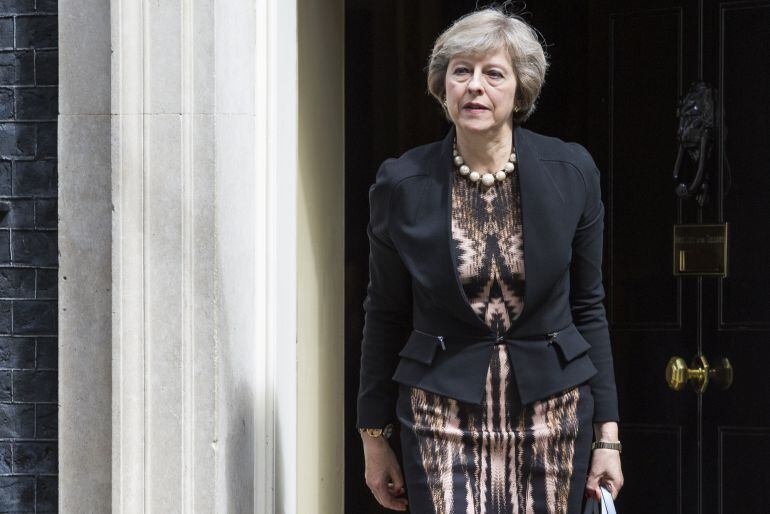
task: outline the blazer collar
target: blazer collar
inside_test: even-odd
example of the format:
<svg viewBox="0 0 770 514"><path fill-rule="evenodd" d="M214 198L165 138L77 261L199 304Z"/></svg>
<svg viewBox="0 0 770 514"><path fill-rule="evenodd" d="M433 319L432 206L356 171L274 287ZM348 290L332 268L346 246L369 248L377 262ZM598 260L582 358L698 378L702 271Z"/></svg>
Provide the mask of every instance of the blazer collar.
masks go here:
<svg viewBox="0 0 770 514"><path fill-rule="evenodd" d="M550 258L549 248L558 237L560 221L556 213L560 212L561 196L547 170L541 162L534 133L519 126L514 126L513 135L518 161L517 170L521 203L521 211L523 231L525 290L524 307L520 314L513 322L506 336L519 336L528 335L526 328L527 319L548 296L543 284L548 283ZM434 285L447 307L460 318L491 334L491 330L475 312L466 297L457 269L457 258L455 254L451 228L451 179L455 170L453 162L452 144L456 128L452 125L438 148L438 154L434 155L431 182L439 186L435 189L441 195L435 204L441 206L434 220L442 229L433 233L436 238L437 258L436 264L439 278ZM454 277L448 281L445 277Z"/></svg>

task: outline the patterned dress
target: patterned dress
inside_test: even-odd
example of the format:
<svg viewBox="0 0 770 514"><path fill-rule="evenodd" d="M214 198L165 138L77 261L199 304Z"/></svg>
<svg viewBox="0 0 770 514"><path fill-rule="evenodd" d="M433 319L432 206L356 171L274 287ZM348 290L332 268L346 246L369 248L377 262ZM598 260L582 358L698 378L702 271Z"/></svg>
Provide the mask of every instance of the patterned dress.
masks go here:
<svg viewBox="0 0 770 514"><path fill-rule="evenodd" d="M482 405L465 403L400 383L397 413L400 422L403 463L410 512L414 514L568 514L581 512L592 437L593 397L586 383L526 405L520 403L505 343L495 345L487 375L485 397ZM524 279L522 226L517 172L488 188L454 172L452 186L452 235L457 257L456 265L467 300L479 317L501 335L521 313L524 303Z"/></svg>

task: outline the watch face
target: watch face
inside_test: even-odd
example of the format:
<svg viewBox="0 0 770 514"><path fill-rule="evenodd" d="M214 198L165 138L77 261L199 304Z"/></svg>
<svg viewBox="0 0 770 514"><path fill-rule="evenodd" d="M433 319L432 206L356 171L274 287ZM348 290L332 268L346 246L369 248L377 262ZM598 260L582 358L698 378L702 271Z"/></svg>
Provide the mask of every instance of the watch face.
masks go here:
<svg viewBox="0 0 770 514"><path fill-rule="evenodd" d="M360 433L365 433L372 437L380 437L389 438L393 431L393 424L389 424L382 428L360 428L358 429Z"/></svg>

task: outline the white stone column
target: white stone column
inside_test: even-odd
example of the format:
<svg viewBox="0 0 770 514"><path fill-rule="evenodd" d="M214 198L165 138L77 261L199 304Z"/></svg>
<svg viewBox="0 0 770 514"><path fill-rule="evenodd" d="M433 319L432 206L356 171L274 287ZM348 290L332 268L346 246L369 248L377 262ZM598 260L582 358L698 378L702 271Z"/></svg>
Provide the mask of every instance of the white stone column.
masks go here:
<svg viewBox="0 0 770 514"><path fill-rule="evenodd" d="M218 433L217 358L227 340L218 334L216 255L219 235L216 231L215 105L213 1L183 1L175 2L112 2L112 252L113 289L112 386L112 512L213 512L215 507L217 445L221 444ZM241 471L251 474L251 464Z"/></svg>
<svg viewBox="0 0 770 514"><path fill-rule="evenodd" d="M279 0L178 0L162 1L60 0L60 253L60 512L267 512L294 513L297 507L297 141L298 127L296 4Z"/></svg>

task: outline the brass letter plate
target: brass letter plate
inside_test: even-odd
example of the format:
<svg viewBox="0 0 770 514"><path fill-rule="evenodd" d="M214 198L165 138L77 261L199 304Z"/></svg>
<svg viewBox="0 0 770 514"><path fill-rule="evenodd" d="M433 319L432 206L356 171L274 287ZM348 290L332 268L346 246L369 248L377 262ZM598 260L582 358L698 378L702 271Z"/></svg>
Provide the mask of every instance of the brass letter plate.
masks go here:
<svg viewBox="0 0 770 514"><path fill-rule="evenodd" d="M701 275L726 277L728 272L728 256L727 252L728 232L728 224L681 224L673 226L674 276Z"/></svg>

